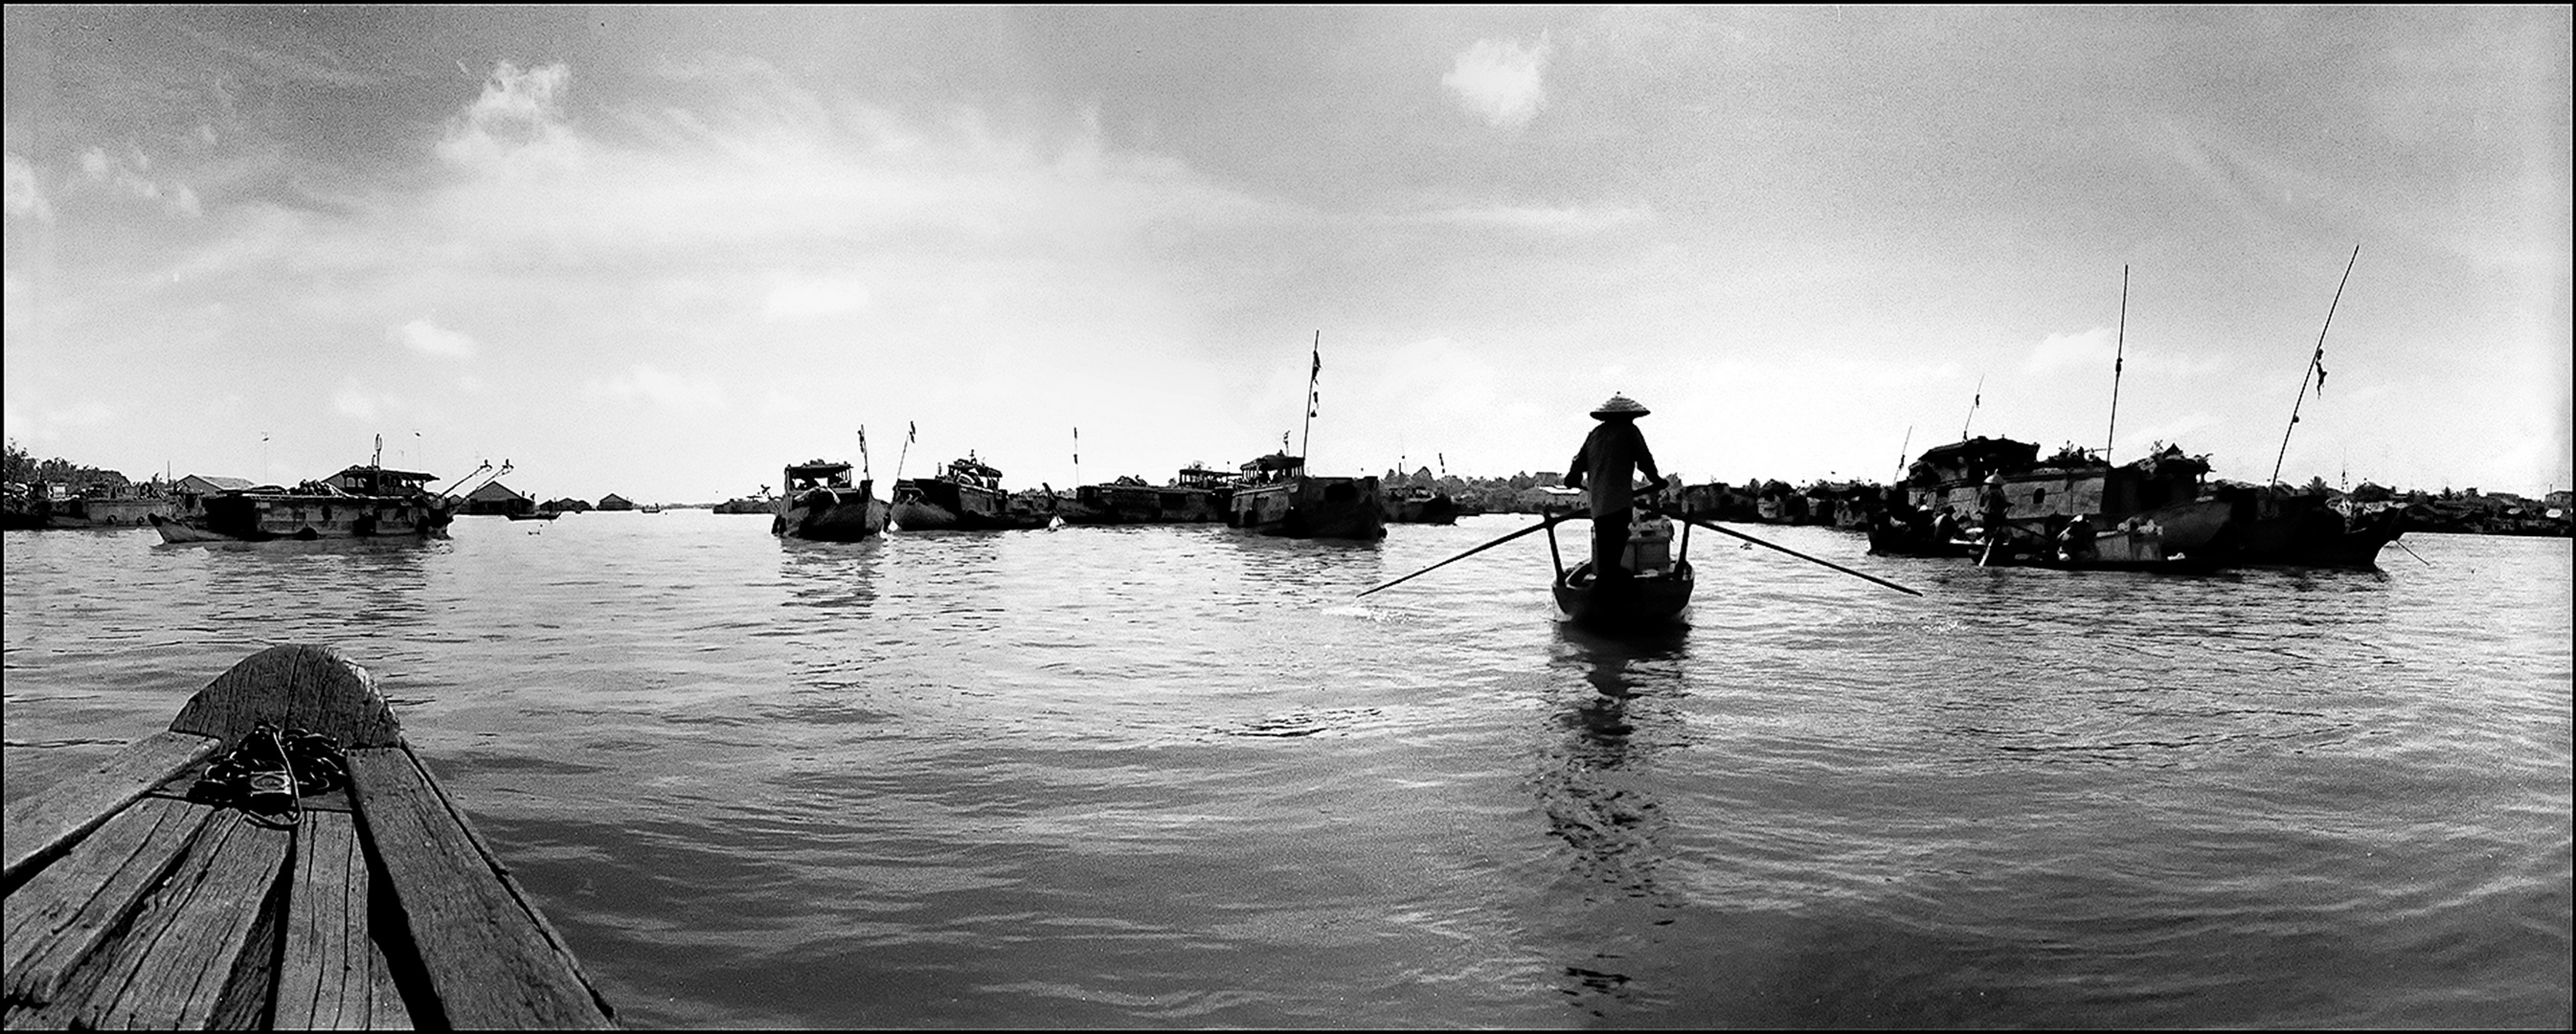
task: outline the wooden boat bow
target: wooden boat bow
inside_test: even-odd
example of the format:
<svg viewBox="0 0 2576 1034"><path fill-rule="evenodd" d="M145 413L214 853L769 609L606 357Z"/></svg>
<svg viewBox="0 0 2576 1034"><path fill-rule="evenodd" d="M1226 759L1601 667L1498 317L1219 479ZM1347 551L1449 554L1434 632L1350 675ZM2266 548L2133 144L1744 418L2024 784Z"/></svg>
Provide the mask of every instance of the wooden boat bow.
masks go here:
<svg viewBox="0 0 2576 1034"><path fill-rule="evenodd" d="M402 738L398 721L367 670L327 646L277 646L244 659L186 702L168 730L143 738L108 760L9 807L5 827L6 932L0 932L0 990L6 1027L393 1027L598 1028L614 1026L614 1012L583 973L566 944ZM227 806L189 799L188 785L202 764L264 724L322 733L341 745L350 778L348 788L305 798L291 828L250 822Z"/></svg>

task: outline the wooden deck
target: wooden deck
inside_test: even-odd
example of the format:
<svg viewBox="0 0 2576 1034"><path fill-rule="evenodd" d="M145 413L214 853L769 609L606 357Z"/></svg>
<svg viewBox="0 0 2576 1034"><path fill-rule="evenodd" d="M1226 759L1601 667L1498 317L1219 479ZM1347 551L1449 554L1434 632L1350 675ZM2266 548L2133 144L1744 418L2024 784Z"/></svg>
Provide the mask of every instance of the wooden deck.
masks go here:
<svg viewBox="0 0 2576 1034"><path fill-rule="evenodd" d="M398 723L367 671L329 648L280 645L246 659L190 699L171 724L90 770L9 807L0 847L6 923L0 926L0 1028L384 1029L613 1027L614 1012L583 974L569 949L402 738ZM262 721L327 734L345 749L351 785L303 799L301 822L282 830L244 820L243 813L185 799L199 772Z"/></svg>

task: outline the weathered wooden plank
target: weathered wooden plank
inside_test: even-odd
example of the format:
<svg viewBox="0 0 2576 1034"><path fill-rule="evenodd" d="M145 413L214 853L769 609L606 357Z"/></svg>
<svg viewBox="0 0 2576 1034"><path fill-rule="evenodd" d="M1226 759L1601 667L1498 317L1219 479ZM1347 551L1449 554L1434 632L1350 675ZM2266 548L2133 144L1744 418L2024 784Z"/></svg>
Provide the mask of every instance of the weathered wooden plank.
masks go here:
<svg viewBox="0 0 2576 1034"><path fill-rule="evenodd" d="M95 1028L204 1028L214 1017L245 953L259 940L252 928L268 910L291 848L292 834L227 816L209 826L166 882L147 899L127 936L119 942L99 985L75 1016L75 1024Z"/></svg>
<svg viewBox="0 0 2576 1034"><path fill-rule="evenodd" d="M236 742L263 720L284 728L298 727L328 736L345 747L388 747L400 742L399 725L370 672L331 647L304 645L270 647L236 664L188 701L171 723L171 730L216 737L226 743Z"/></svg>
<svg viewBox="0 0 2576 1034"><path fill-rule="evenodd" d="M407 932L447 1023L456 1028L604 1028L614 1024L609 1006L594 992L566 947L407 748L349 751L349 761L362 832L372 843Z"/></svg>
<svg viewBox="0 0 2576 1034"><path fill-rule="evenodd" d="M213 754L221 741L177 732L160 732L139 740L84 772L69 777L8 807L0 836L0 854L5 854L5 867L0 869L0 888L16 886L122 808L173 775Z"/></svg>
<svg viewBox="0 0 2576 1034"><path fill-rule="evenodd" d="M393 974L393 970L381 944L371 938L368 945L370 957L369 1000L364 1030L412 1030L415 1026L403 1002Z"/></svg>
<svg viewBox="0 0 2576 1034"><path fill-rule="evenodd" d="M368 919L369 873L353 815L307 811L298 837L297 856L284 932L285 942L271 1026L281 1029L391 1029L411 1026L382 952L371 940Z"/></svg>
<svg viewBox="0 0 2576 1034"><path fill-rule="evenodd" d="M159 797L148 797L120 811L57 862L48 866L8 895L4 904L5 930L0 932L0 992L13 1001L41 1004L55 1000L67 976L106 941L119 924L136 910L145 895L179 863L187 846L217 812L205 806Z"/></svg>

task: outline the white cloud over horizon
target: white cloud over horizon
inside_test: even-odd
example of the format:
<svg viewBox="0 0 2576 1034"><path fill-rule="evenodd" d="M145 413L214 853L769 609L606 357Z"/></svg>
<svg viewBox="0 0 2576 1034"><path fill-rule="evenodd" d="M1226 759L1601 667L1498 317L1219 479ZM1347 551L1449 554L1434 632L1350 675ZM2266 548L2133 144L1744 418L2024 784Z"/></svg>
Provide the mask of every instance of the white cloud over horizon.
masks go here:
<svg viewBox="0 0 2576 1034"><path fill-rule="evenodd" d="M429 319L421 318L388 329L387 335L389 339L421 354L448 359L471 359L477 354L478 344L465 334L439 327Z"/></svg>
<svg viewBox="0 0 2576 1034"><path fill-rule="evenodd" d="M1520 129L1533 120L1546 102L1545 73L1553 48L1544 32L1535 45L1525 46L1516 40L1480 40L1454 57L1452 67L1440 82L1457 96L1462 106L1497 128Z"/></svg>

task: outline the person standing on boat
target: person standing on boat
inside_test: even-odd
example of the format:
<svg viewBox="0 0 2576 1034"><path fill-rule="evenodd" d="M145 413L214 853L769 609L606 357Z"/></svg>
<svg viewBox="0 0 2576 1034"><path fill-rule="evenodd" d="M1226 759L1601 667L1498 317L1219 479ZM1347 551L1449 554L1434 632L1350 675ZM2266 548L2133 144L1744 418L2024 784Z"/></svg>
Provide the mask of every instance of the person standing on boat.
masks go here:
<svg viewBox="0 0 2576 1034"><path fill-rule="evenodd" d="M1596 578L1620 578L1630 574L1620 562L1628 539L1636 492L1631 481L1640 470L1649 478L1648 492L1659 492L1667 486L1635 421L1651 411L1627 397L1615 395L1589 414L1599 421L1573 456L1563 483L1568 488L1586 489L1593 528L1593 553Z"/></svg>
<svg viewBox="0 0 2576 1034"><path fill-rule="evenodd" d="M2007 516L2012 505L2005 491L2003 474L1996 472L1987 477L1979 496L1983 532L1990 552L2007 538L2009 532Z"/></svg>

